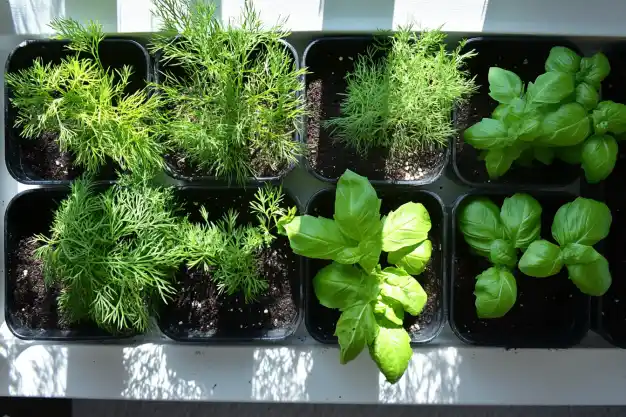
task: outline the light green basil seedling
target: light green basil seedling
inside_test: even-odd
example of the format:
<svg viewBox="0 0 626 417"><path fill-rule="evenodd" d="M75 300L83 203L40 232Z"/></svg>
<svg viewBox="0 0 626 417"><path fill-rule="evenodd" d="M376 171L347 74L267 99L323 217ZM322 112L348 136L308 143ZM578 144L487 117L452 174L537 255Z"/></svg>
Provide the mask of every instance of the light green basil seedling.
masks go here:
<svg viewBox="0 0 626 417"><path fill-rule="evenodd" d="M525 275L541 278L555 275L566 265L571 280L583 293L594 296L601 296L609 289L612 280L606 259L591 246L607 237L609 232L612 218L610 211L605 204L594 200L579 197L573 202L565 204L557 211L552 226L552 235L558 245L542 240L538 240L532 243L523 255L519 263L519 268Z"/></svg>
<svg viewBox="0 0 626 417"><path fill-rule="evenodd" d="M499 318L504 316L515 305L517 294L517 289L516 280L509 269L501 267L491 267L476 277L476 282L474 294L476 298L475 304L478 317L484 319Z"/></svg>

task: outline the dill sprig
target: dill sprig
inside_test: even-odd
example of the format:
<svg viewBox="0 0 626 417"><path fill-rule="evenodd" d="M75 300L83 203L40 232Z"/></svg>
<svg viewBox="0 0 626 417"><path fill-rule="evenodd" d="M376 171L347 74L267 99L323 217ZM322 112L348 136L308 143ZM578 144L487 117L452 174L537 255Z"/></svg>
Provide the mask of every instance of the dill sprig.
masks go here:
<svg viewBox="0 0 626 417"><path fill-rule="evenodd" d="M164 71L164 81L158 86L167 110L162 121L169 146L174 152L180 152L202 170L213 175L242 183L268 169L276 171L296 162L303 148L292 139L304 112L303 99L299 93L302 88L302 77L306 71L297 69L289 52L281 40L288 35L281 22L270 28L264 28L257 13L247 1L239 21L223 24L215 14L215 4L189 0L154 0L157 16L163 22L162 33L153 37L153 51L161 54L163 62L178 71L178 76L171 71Z"/></svg>

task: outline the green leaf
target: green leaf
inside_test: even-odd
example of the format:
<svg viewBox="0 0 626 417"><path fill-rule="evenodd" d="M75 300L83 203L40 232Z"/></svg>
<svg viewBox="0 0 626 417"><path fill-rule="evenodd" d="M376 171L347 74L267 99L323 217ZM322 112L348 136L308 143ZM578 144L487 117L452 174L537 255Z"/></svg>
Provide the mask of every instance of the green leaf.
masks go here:
<svg viewBox="0 0 626 417"><path fill-rule="evenodd" d="M361 176L347 169L344 174L340 177L337 186L335 200L335 209L334 218L339 228L344 235L357 241L361 241L376 228L380 222L380 209L381 201L377 196L376 192L366 177Z"/></svg>
<svg viewBox="0 0 626 417"><path fill-rule="evenodd" d="M545 71L554 71L574 74L579 71L581 59L581 57L569 48L557 46L552 48L545 64Z"/></svg>
<svg viewBox="0 0 626 417"><path fill-rule="evenodd" d="M584 171L587 182L592 183L597 183L607 178L614 169L618 155L618 146L616 141L612 136L606 135L593 135L583 143L581 158L582 162L582 167Z"/></svg>
<svg viewBox="0 0 626 417"><path fill-rule="evenodd" d="M315 217L307 215L295 217L290 223L283 226L289 239L292 250L297 254L311 258L322 259L342 259L345 263L353 263L357 262L346 262L352 256L356 256L356 242L343 235L335 221L321 217Z"/></svg>
<svg viewBox="0 0 626 417"><path fill-rule="evenodd" d="M432 255L432 244L430 240L425 240L418 244L389 253L388 258L388 262L404 269L408 273L412 275L419 275L424 271Z"/></svg>
<svg viewBox="0 0 626 417"><path fill-rule="evenodd" d="M474 294L476 298L475 304L478 317L483 319L498 318L502 317L514 306L517 296L517 287L515 278L508 269L501 267L491 267L476 277L476 281Z"/></svg>
<svg viewBox="0 0 626 417"><path fill-rule="evenodd" d="M388 321L394 325L402 326L404 318L404 311L401 304L388 300L378 299L374 307L374 311L377 318L378 323L381 324L381 318Z"/></svg>
<svg viewBox="0 0 626 417"><path fill-rule="evenodd" d="M319 271L313 279L313 287L315 294L321 305L328 308L339 309L344 309L358 303L364 303L372 301L376 299L379 293L379 289L378 280L374 276L366 274L354 266L336 263L332 263Z"/></svg>
<svg viewBox="0 0 626 417"><path fill-rule="evenodd" d="M485 157L486 170L490 179L497 179L504 175L511 167L514 161L521 155L523 148L516 146L511 146L511 147L500 149L490 149L487 153Z"/></svg>
<svg viewBox="0 0 626 417"><path fill-rule="evenodd" d="M582 149L584 142L580 143L581 144L571 146L555 148L556 157L565 162L569 164L576 165L580 164L582 159Z"/></svg>
<svg viewBox="0 0 626 417"><path fill-rule="evenodd" d="M583 245L575 243L571 243L562 248L561 252L561 256L563 263L567 265L578 264L584 264L594 262L599 259L600 255L592 246Z"/></svg>
<svg viewBox="0 0 626 417"><path fill-rule="evenodd" d="M370 303L362 303L351 306L343 311L337 323L335 334L337 336L340 347L340 363L345 364L356 358L366 345L372 344L379 332L379 327L375 319L373 307Z"/></svg>
<svg viewBox="0 0 626 417"><path fill-rule="evenodd" d="M541 229L541 221L542 207L534 198L527 194L521 193L517 193L510 197L504 199L500 212L500 217L507 235L515 248L526 249L531 243L539 238Z"/></svg>
<svg viewBox="0 0 626 417"><path fill-rule="evenodd" d="M517 139L524 142L531 142L535 140L541 133L542 118L539 112L535 112L526 115L517 128Z"/></svg>
<svg viewBox="0 0 626 417"><path fill-rule="evenodd" d="M398 268L389 267L381 271L380 275L382 279L380 294L386 299L390 299L401 304L406 312L415 316L421 312L426 304L427 299L427 295L417 280L402 269Z"/></svg>
<svg viewBox="0 0 626 417"><path fill-rule="evenodd" d="M589 58L582 58L580 65L580 70L576 77L579 82L585 82L599 89L602 81L607 77L610 72L610 64L604 53L599 52Z"/></svg>
<svg viewBox="0 0 626 417"><path fill-rule="evenodd" d="M381 327L378 335L369 349L370 355L389 383L396 383L402 376L408 367L413 352L410 343L410 338L407 332L401 327Z"/></svg>
<svg viewBox="0 0 626 417"><path fill-rule="evenodd" d="M562 72L547 72L538 76L534 83L530 83L527 92L527 102L533 104L556 104L574 93L575 84L574 83L574 75Z"/></svg>
<svg viewBox="0 0 626 417"><path fill-rule="evenodd" d="M515 123L520 121L525 114L526 102L524 98L517 97L515 98L507 104L502 103L498 105L492 114L492 119L502 121L506 125L511 125Z"/></svg>
<svg viewBox="0 0 626 417"><path fill-rule="evenodd" d="M582 82L576 86L575 94L576 102L582 105L587 111L591 111L593 109L598 105L599 99L599 94L596 88L585 82Z"/></svg>
<svg viewBox="0 0 626 417"><path fill-rule="evenodd" d="M383 251L390 252L398 250L404 247L416 244L428 238L428 233L431 228L431 223L429 214L425 207L420 203L409 202L404 204L394 211L391 211L384 221L383 229L382 233Z"/></svg>
<svg viewBox="0 0 626 417"><path fill-rule="evenodd" d="M572 202L566 204L559 208L555 215L552 226L552 237L562 246L572 243L576 243L591 246L608 236L612 219L610 210L605 204L594 200L578 197Z"/></svg>
<svg viewBox="0 0 626 417"><path fill-rule="evenodd" d="M552 276L556 274L562 269L563 263L559 246L545 240L538 240L531 243L527 250L523 254L518 266L520 270L525 274L532 277L542 278Z"/></svg>
<svg viewBox="0 0 626 417"><path fill-rule="evenodd" d="M620 103L616 103L612 101L603 101L598 104L597 108L593 111L592 116L595 134L613 133L618 135L626 132L626 105Z"/></svg>
<svg viewBox="0 0 626 417"><path fill-rule="evenodd" d="M589 135L591 130L589 118L585 109L579 103L569 103L563 105L556 111L545 116L542 123L542 135L539 139L539 143L550 146L568 146L575 145L586 139Z"/></svg>
<svg viewBox="0 0 626 417"><path fill-rule="evenodd" d="M372 228L366 237L359 244L359 248L361 255L361 257L358 262L361 267L368 273L372 271L379 263L382 250L382 234L383 222L379 220L374 228Z"/></svg>
<svg viewBox="0 0 626 417"><path fill-rule="evenodd" d="M511 145L516 140L508 135L508 130L503 122L495 119L484 118L464 131L464 141L477 149L500 149Z"/></svg>
<svg viewBox="0 0 626 417"><path fill-rule="evenodd" d="M488 257L491 249L491 244L494 240L506 238L505 229L500 219L499 208L489 199L482 197L471 198L471 200L463 205L458 215L458 225L460 230L463 234L467 244L480 254Z"/></svg>
<svg viewBox="0 0 626 417"><path fill-rule="evenodd" d="M490 249L489 259L493 264L497 266L502 265L510 267L514 267L517 262L517 252L514 246L508 241L499 239L492 242Z"/></svg>
<svg viewBox="0 0 626 417"><path fill-rule="evenodd" d="M537 146L533 148L533 158L537 160L546 165L551 165L553 161L556 154L556 148L547 147L541 146Z"/></svg>
<svg viewBox="0 0 626 417"><path fill-rule="evenodd" d="M601 296L605 294L611 286L612 280L608 262L602 255L598 254L598 259L594 262L582 264L573 264L567 266L569 277L572 281L579 289L582 293L592 296Z"/></svg>
<svg viewBox="0 0 626 417"><path fill-rule="evenodd" d="M520 78L513 72L496 67L489 68L488 77L490 91L489 94L493 99L501 103L509 103L515 98L520 97L523 89L523 84Z"/></svg>

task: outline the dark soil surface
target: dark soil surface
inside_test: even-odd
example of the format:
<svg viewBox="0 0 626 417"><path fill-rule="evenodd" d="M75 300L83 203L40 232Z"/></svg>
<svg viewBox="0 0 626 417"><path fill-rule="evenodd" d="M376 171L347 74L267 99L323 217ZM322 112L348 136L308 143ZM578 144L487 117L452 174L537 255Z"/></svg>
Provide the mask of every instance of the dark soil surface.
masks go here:
<svg viewBox="0 0 626 417"><path fill-rule="evenodd" d="M244 338L280 337L286 335L296 324L300 302L300 292L299 259L292 251L286 238L279 237L271 247L260 254L259 262L270 287L255 303L246 304L242 295L220 295L215 284L211 281L211 274L195 269L182 268L177 275L177 295L162 312L159 325L168 334L177 338L205 338L209 337ZM208 208L220 208L210 213L210 219L218 219L230 208L239 210L241 223L252 222L253 218L245 211L255 190L230 189L217 191L208 197L206 191L190 195L186 208L194 220L199 221L197 214L200 203Z"/></svg>
<svg viewBox="0 0 626 417"><path fill-rule="evenodd" d="M331 179L337 179L346 169L350 169L373 180L416 180L422 182L433 182L442 171L446 160L447 148L434 148L430 150L417 150L412 153L391 158L387 149L379 148L373 149L365 156L360 155L353 149L336 140L330 131L322 126L323 121L341 115L340 104L346 92L345 76L353 70L355 61L360 53L365 53L370 41L345 39L321 41L309 49L306 58L306 64L311 74L307 75L306 84L307 105L310 112L307 125L308 162L312 169L322 176Z"/></svg>
<svg viewBox="0 0 626 417"><path fill-rule="evenodd" d="M516 39L495 40L491 39L471 42L467 45L467 49L473 49L479 54L467 62L468 69L471 75L476 77L476 82L480 87L478 92L471 97L465 105L455 111L456 128L459 133L454 147L456 167L460 176L470 183L492 183L518 185L564 186L573 182L581 172L579 168L556 160L549 166L544 165L537 161L533 161L534 167L528 168L514 165L508 173L498 180L490 180L483 161L479 160L479 152L471 146L464 144L463 133L465 129L485 118L489 118L498 103L489 96L488 72L490 67L495 66L515 72L526 84L545 72L544 65L552 46L567 46L574 50L578 49L565 42L540 40Z"/></svg>
<svg viewBox="0 0 626 417"><path fill-rule="evenodd" d="M412 342L422 342L427 341L436 334L443 320L442 316L443 296L442 289L443 273L442 269L443 255L441 250L442 246L442 220L441 207L437 208L430 196L426 197L418 192L412 194L400 192L394 194L387 194L379 193L383 198L381 213L385 214L403 204L409 201L421 202L429 211L433 225L429 237L433 245L433 255L429 264L424 272L416 278L428 295L427 303L421 314L416 317L405 313L404 326L411 336ZM337 310L324 307L317 301L312 285L312 280L319 270L331 263L328 261L311 259L306 279L307 293L307 306L306 313L308 330L320 340L330 342L337 342L334 334L336 325L341 313ZM334 192L325 192L318 195L308 214L331 218L334 210ZM389 266L386 262L387 254L383 253L380 260L382 268Z"/></svg>
<svg viewBox="0 0 626 417"><path fill-rule="evenodd" d="M546 278L535 278L526 276L516 269L514 273L517 283L518 294L516 304L504 317L496 319L480 319L476 316L474 289L477 276L492 265L484 258L473 254L463 239L462 233L456 229L452 277L452 293L450 311L451 324L464 340L470 343L495 346L553 348L570 346L577 343L587 332L589 324L590 298L582 294L569 279L565 268L557 275ZM542 238L550 240L551 223L557 209L563 204L573 200L564 194L549 197L534 195L543 207L542 220ZM492 197L493 201L500 205L504 197Z"/></svg>
<svg viewBox="0 0 626 417"><path fill-rule="evenodd" d="M73 165L74 159L73 155L68 152L61 152L56 140L56 135L48 134L36 140L19 139L19 151L21 155L22 165L25 172L31 171L33 177L37 178L53 180L71 180L81 175L83 170Z"/></svg>

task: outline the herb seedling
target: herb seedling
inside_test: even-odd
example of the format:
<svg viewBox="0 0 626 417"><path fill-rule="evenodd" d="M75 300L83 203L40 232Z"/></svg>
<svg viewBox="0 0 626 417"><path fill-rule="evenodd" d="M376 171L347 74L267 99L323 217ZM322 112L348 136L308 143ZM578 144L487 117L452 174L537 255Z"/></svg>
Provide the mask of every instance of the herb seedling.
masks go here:
<svg viewBox="0 0 626 417"><path fill-rule="evenodd" d="M356 358L365 347L369 347L370 355L389 382L396 383L405 372L412 354L409 335L403 327L404 312L414 315L420 314L426 304L427 295L417 280L409 274L420 274L426 267L432 253L432 245L428 237L431 226L429 213L422 204L412 202L404 204L381 219L380 212L381 202L368 179L347 170L340 178L337 186L334 219L306 215L283 220L282 227L295 253L310 258L332 260L331 264L319 271L312 281L315 293L321 305L342 311L335 331L340 347L340 362L344 364ZM397 266L383 269L378 263L382 251L388 252L388 262Z"/></svg>
<svg viewBox="0 0 626 417"><path fill-rule="evenodd" d="M70 151L75 157L75 163L93 174L106 163L108 157L116 162L122 169L132 171L144 170L149 171L161 167L163 147L156 139L156 130L150 121L159 107L158 97L149 95L145 88L130 94L126 93L134 69L128 66L113 71L103 66L99 54L99 47L104 37L101 25L91 22L86 27L71 19L57 19L51 25L61 39L70 39L67 48L77 53L62 60L58 65L44 64L41 59L36 59L31 67L18 72L5 74L12 104L18 109L15 127L21 128L22 136L27 140L36 140L46 133L55 135L61 152Z"/></svg>
<svg viewBox="0 0 626 417"><path fill-rule="evenodd" d="M581 292L593 296L599 296L604 295L611 285L612 280L607 260L592 247L607 236L610 229L612 218L609 208L603 203L593 200L579 197L573 202L565 204L557 211L552 226L552 236L558 245L552 243L545 240L538 240L533 242L524 253L519 263L519 268L525 275L541 278L552 276L560 272L563 266L567 268L569 277Z"/></svg>
<svg viewBox="0 0 626 417"><path fill-rule="evenodd" d="M518 249L524 251L540 236L542 208L538 202L529 195L518 193L504 200L501 209L489 199L480 197L473 199L463 206L460 212L458 224L466 242L475 253L488 259L495 265L478 275L475 287L476 309L479 318L498 318L503 316L514 306L517 296L517 288L516 281L511 271L517 264Z"/></svg>
<svg viewBox="0 0 626 417"><path fill-rule="evenodd" d="M264 28L257 13L247 1L237 28L234 23L223 24L215 13L215 5L187 0L155 0L156 14L163 22L163 33L153 37L153 51L161 55L163 62L184 75L176 75L167 69L163 74L164 80L158 86L166 109L161 124L170 150L189 160L201 170L211 175L243 183L251 176L260 176L269 171L278 171L296 162L302 151L301 145L292 139L304 112L303 99L298 92L303 88L302 77L307 71L297 69L289 52L281 40L289 34L280 23L268 29Z"/></svg>
<svg viewBox="0 0 626 417"><path fill-rule="evenodd" d="M347 94L341 105L341 116L327 121L325 126L332 130L339 140L363 154L375 147L381 146L400 153L438 146L446 146L449 139L455 132L450 119L453 106L460 103L475 91L474 79L469 79L466 71L462 68L465 61L473 56L474 52L460 53L466 42L461 42L457 48L450 53L445 46L446 35L438 29L416 33L410 25L402 28L391 37L390 42L380 42L364 55L357 58L353 72L347 75ZM380 51L386 53L386 58L381 60L376 57Z"/></svg>

